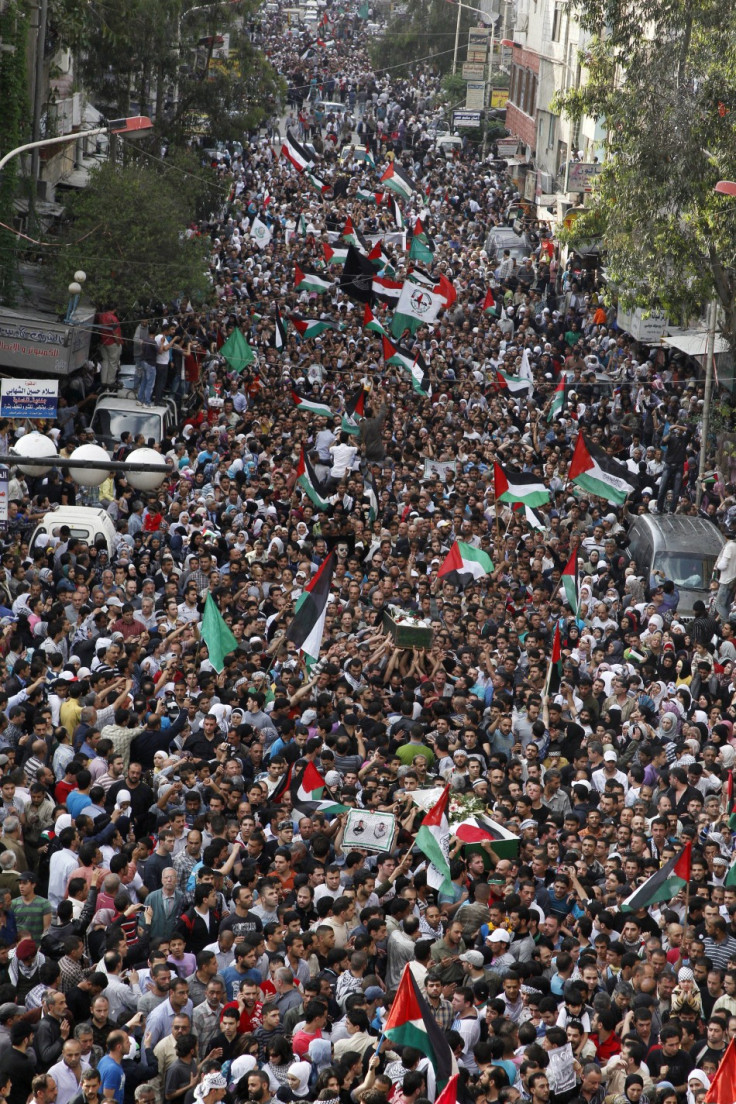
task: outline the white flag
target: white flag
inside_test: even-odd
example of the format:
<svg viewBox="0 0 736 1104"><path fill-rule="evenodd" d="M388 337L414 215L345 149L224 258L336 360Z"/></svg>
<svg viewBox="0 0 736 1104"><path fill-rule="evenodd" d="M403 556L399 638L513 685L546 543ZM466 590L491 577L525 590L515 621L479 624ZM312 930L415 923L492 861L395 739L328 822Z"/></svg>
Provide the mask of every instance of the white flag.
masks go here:
<svg viewBox="0 0 736 1104"><path fill-rule="evenodd" d="M272 235L267 225L256 215L252 222L250 232L250 237L253 238L260 249L265 249L271 241Z"/></svg>
<svg viewBox="0 0 736 1104"><path fill-rule="evenodd" d="M395 310L392 326L392 333L399 337L405 328L409 328L414 332L419 326L432 323L436 320L441 309L445 308L445 300L443 296L436 294L425 287L407 280L402 287L401 294Z"/></svg>

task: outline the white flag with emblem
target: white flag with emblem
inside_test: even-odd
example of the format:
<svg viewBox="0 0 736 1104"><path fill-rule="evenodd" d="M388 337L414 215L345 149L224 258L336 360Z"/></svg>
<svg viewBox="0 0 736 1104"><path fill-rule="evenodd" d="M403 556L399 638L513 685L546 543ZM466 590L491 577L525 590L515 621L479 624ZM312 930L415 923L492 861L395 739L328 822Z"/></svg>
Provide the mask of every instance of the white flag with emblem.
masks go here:
<svg viewBox="0 0 736 1104"><path fill-rule="evenodd" d="M437 318L440 311L446 306L444 297L433 292L424 287L407 280L404 284L393 317L391 331L395 337L400 337L407 328L413 333L422 325L434 322Z"/></svg>
<svg viewBox="0 0 736 1104"><path fill-rule="evenodd" d="M256 215L253 219L250 230L250 237L253 238L260 249L265 249L271 241L272 237L271 231L265 223Z"/></svg>

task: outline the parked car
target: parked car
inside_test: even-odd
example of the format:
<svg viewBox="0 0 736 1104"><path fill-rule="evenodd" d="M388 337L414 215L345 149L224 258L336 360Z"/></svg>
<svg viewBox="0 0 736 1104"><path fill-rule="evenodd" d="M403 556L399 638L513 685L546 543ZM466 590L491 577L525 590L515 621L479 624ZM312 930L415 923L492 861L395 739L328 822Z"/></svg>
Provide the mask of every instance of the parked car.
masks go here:
<svg viewBox="0 0 736 1104"><path fill-rule="evenodd" d="M511 257L519 263L532 254L530 245L524 236L517 234L510 226L493 226L489 233L485 245L486 252L492 261L500 260L505 250L509 250Z"/></svg>

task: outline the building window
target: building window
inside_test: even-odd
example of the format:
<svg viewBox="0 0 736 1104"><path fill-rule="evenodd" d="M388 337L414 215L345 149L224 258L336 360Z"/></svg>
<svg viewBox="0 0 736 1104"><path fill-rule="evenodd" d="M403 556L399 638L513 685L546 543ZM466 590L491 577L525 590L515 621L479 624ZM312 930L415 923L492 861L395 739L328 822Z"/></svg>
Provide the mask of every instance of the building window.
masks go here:
<svg viewBox="0 0 736 1104"><path fill-rule="evenodd" d="M553 42L558 42L560 41L563 16L563 4L555 1L552 16L552 27L551 38Z"/></svg>

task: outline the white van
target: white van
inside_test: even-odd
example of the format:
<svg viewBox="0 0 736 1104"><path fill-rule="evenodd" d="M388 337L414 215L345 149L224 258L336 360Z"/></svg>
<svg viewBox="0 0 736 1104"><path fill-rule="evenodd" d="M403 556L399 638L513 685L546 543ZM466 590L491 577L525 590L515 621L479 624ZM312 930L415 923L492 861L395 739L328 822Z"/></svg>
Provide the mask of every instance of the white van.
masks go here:
<svg viewBox="0 0 736 1104"><path fill-rule="evenodd" d="M134 437L141 433L147 441L152 438L160 443L176 423L176 404L173 398L164 398L160 404L149 407L139 407L134 399L119 393L101 394L96 404L91 423L97 442L111 453L120 443L122 431L129 431Z"/></svg>
<svg viewBox="0 0 736 1104"><path fill-rule="evenodd" d="M115 526L108 513L101 509L93 507L60 506L58 509L45 514L33 532L30 545L31 554L37 548L57 543L52 538L54 531L64 525L68 526L72 537L82 540L89 545L93 545L99 537L104 538L109 554L112 555L115 539Z"/></svg>

